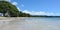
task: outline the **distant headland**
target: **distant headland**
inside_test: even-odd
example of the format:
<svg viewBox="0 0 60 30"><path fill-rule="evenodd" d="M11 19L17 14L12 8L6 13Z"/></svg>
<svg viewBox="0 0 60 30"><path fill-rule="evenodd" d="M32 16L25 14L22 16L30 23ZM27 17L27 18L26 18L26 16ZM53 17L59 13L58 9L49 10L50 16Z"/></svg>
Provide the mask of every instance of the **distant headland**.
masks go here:
<svg viewBox="0 0 60 30"><path fill-rule="evenodd" d="M41 15L31 15L31 17L60 17L60 16L53 16Z"/></svg>

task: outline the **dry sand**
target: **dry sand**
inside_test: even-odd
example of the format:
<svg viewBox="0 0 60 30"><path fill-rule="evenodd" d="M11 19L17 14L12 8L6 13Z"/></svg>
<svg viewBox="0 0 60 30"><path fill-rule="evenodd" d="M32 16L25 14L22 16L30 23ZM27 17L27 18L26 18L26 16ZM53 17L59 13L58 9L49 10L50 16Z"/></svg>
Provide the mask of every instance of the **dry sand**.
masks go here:
<svg viewBox="0 0 60 30"><path fill-rule="evenodd" d="M19 22L21 18L15 17L16 18L12 17L0 17L0 30L17 30L17 29L20 25L17 24L18 20Z"/></svg>

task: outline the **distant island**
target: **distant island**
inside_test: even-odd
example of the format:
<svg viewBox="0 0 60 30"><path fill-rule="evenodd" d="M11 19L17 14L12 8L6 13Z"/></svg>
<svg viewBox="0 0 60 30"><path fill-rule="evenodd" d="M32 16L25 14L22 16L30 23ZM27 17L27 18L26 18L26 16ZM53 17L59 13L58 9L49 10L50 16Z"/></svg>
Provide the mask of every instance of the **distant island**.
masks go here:
<svg viewBox="0 0 60 30"><path fill-rule="evenodd" d="M31 15L31 17L60 17L60 16L53 16L41 15Z"/></svg>

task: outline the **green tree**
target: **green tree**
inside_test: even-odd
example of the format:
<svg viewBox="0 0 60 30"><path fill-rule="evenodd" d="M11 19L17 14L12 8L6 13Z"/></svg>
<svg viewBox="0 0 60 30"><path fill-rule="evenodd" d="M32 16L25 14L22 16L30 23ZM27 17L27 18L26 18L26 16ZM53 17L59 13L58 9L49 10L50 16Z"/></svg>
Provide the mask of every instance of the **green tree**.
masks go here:
<svg viewBox="0 0 60 30"><path fill-rule="evenodd" d="M15 16L13 17L18 16L19 16L19 12L17 8L15 8L17 7L13 5L9 2L5 1L0 1L0 13L4 14L3 15L4 17L6 13L9 12L8 14L11 16Z"/></svg>
<svg viewBox="0 0 60 30"><path fill-rule="evenodd" d="M25 13L24 13L20 11L19 13L19 17L30 17L32 15Z"/></svg>

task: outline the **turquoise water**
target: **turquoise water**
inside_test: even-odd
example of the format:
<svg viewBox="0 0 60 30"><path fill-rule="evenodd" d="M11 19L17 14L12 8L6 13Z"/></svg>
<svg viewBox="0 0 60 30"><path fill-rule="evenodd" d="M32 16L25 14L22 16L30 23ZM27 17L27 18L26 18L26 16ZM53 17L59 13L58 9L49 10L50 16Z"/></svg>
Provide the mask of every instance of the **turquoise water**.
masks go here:
<svg viewBox="0 0 60 30"><path fill-rule="evenodd" d="M20 18L16 20L16 19L13 21L6 22L3 24L4 23L0 23L3 25L0 25L4 28L0 28L2 30L60 30L60 18L55 18L57 17L53 18L49 18L37 17L22 17Z"/></svg>
<svg viewBox="0 0 60 30"><path fill-rule="evenodd" d="M19 25L21 23L21 29L19 27L19 30L56 30L60 30L60 18L44 18L38 17L34 18L33 16L33 18L31 17L29 18L25 18L23 22L22 23L20 21Z"/></svg>
<svg viewBox="0 0 60 30"><path fill-rule="evenodd" d="M37 17L35 18L28 18L24 20L26 21L24 25L25 26L24 30L60 30L60 18L45 18Z"/></svg>

